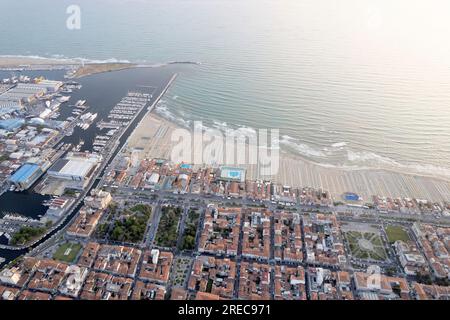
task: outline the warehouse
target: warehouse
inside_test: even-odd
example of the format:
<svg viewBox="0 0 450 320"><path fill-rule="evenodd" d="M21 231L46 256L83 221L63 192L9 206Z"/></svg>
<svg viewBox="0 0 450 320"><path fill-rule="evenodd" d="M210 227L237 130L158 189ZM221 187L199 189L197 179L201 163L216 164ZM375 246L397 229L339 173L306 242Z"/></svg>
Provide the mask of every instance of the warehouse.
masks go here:
<svg viewBox="0 0 450 320"><path fill-rule="evenodd" d="M54 92L58 91L63 84L64 83L60 81L46 80L41 80L36 84L40 87L43 88L47 91L50 92Z"/></svg>
<svg viewBox="0 0 450 320"><path fill-rule="evenodd" d="M32 186L33 184L43 173L42 169L36 164L26 163L20 167L10 178L10 182L12 182L15 186L21 190L25 190Z"/></svg>
<svg viewBox="0 0 450 320"><path fill-rule="evenodd" d="M7 91L0 95L0 101L5 102L21 103L26 102L30 103L37 98L43 96L47 91L46 87L35 84L24 84L20 83L13 88Z"/></svg>
<svg viewBox="0 0 450 320"><path fill-rule="evenodd" d="M14 118L12 119L0 120L0 129L3 129L8 131L12 131L21 127L25 122L23 119L18 118Z"/></svg>
<svg viewBox="0 0 450 320"><path fill-rule="evenodd" d="M66 158L58 160L48 171L48 175L55 178L70 180L75 181L83 181L89 179L92 175L95 169L101 160L100 156L89 154L80 153L82 154L69 154Z"/></svg>

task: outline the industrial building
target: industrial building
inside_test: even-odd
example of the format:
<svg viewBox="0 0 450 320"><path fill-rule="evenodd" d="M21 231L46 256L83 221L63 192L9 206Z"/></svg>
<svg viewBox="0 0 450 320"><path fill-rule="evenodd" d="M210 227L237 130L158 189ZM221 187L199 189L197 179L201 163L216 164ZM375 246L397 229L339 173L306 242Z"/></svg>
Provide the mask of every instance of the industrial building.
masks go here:
<svg viewBox="0 0 450 320"><path fill-rule="evenodd" d="M25 120L24 119L16 118L11 118L13 119L0 120L0 129L3 129L8 131L12 131L21 127L25 122Z"/></svg>
<svg viewBox="0 0 450 320"><path fill-rule="evenodd" d="M0 117L5 115L20 111L22 108L18 102L6 101L4 101L0 100ZM1 94L0 96L1 98Z"/></svg>
<svg viewBox="0 0 450 320"><path fill-rule="evenodd" d="M36 85L42 88L46 88L44 89L48 92L54 92L58 91L63 84L63 82L59 81L49 80L45 80L39 80Z"/></svg>
<svg viewBox="0 0 450 320"><path fill-rule="evenodd" d="M42 96L47 93L47 89L45 85L33 84L26 84L20 83L16 85L16 86L0 95L0 102L10 102L22 104L22 103L26 102L30 103L37 98Z"/></svg>
<svg viewBox="0 0 450 320"><path fill-rule="evenodd" d="M20 167L10 178L10 182L14 184L18 189L25 190L32 186L43 173L43 171L39 165L31 163L26 163Z"/></svg>
<svg viewBox="0 0 450 320"><path fill-rule="evenodd" d="M101 160L101 156L85 153L70 153L67 157L63 159L59 159L48 171L48 175L52 177L62 179L76 181L84 181L90 178Z"/></svg>

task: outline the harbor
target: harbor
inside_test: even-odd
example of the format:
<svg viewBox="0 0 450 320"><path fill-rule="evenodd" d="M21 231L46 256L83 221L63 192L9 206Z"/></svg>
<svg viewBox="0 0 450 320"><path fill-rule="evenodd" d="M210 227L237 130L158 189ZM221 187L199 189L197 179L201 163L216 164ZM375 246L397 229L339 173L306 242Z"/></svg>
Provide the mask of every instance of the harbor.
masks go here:
<svg viewBox="0 0 450 320"><path fill-rule="evenodd" d="M62 139L61 143L74 145L79 151L105 152L104 160L97 173L83 194L87 193L98 185L99 179L103 173L104 169L123 145L132 131L146 113L152 110L155 104L173 81L176 68L140 68L132 70L122 70L114 73L100 74L84 78L80 81L82 89L72 92L71 101L87 100L90 107L98 115L91 125L85 130L78 126L73 127L73 132ZM11 207L8 211L15 212L26 217L35 212L37 207L42 207L41 215L45 213L46 208L43 204L48 198L33 192L14 192L8 191L0 197L0 201L7 200ZM100 119L107 119L113 108L125 108L134 112L134 116L126 119L115 119L117 127L113 129L109 128L98 128L95 121L100 122ZM77 200L69 209L65 217L57 225L53 226L43 238L34 243L31 247L35 247L40 245L64 227L76 214L82 203ZM0 256L5 257L7 262L25 253L30 248L5 249L4 244L0 250ZM72 110L69 103L61 108L60 119L70 117ZM97 93L108 90L111 94L107 99L99 97ZM16 207L18 197L22 198L23 207ZM144 88L151 88L150 92L145 92ZM94 147L103 148L95 151ZM34 201L29 203L28 199Z"/></svg>

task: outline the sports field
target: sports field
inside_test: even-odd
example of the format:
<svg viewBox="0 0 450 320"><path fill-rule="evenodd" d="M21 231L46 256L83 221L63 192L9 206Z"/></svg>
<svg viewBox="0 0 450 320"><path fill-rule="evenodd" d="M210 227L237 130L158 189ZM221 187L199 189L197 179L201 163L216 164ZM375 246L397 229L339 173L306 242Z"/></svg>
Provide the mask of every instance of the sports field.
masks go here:
<svg viewBox="0 0 450 320"><path fill-rule="evenodd" d="M399 226L391 225L385 226L385 230L389 243L393 243L398 240L405 241L405 242L410 240L410 238L408 234L403 227Z"/></svg>
<svg viewBox="0 0 450 320"><path fill-rule="evenodd" d="M53 259L69 263L73 263L78 253L81 249L82 247L80 244L67 242L67 243L62 244L56 251L53 256Z"/></svg>

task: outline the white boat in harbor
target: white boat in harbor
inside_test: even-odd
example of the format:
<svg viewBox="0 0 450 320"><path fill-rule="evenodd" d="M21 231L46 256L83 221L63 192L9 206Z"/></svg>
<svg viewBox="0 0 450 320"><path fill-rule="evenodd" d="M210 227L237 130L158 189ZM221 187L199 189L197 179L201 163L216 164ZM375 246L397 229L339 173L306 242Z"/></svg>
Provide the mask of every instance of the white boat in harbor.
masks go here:
<svg viewBox="0 0 450 320"><path fill-rule="evenodd" d="M86 102L86 100L80 100L74 105L78 107L80 106L83 106Z"/></svg>
<svg viewBox="0 0 450 320"><path fill-rule="evenodd" d="M59 102L62 103L64 103L70 100L71 97L69 96L62 96L59 98Z"/></svg>

